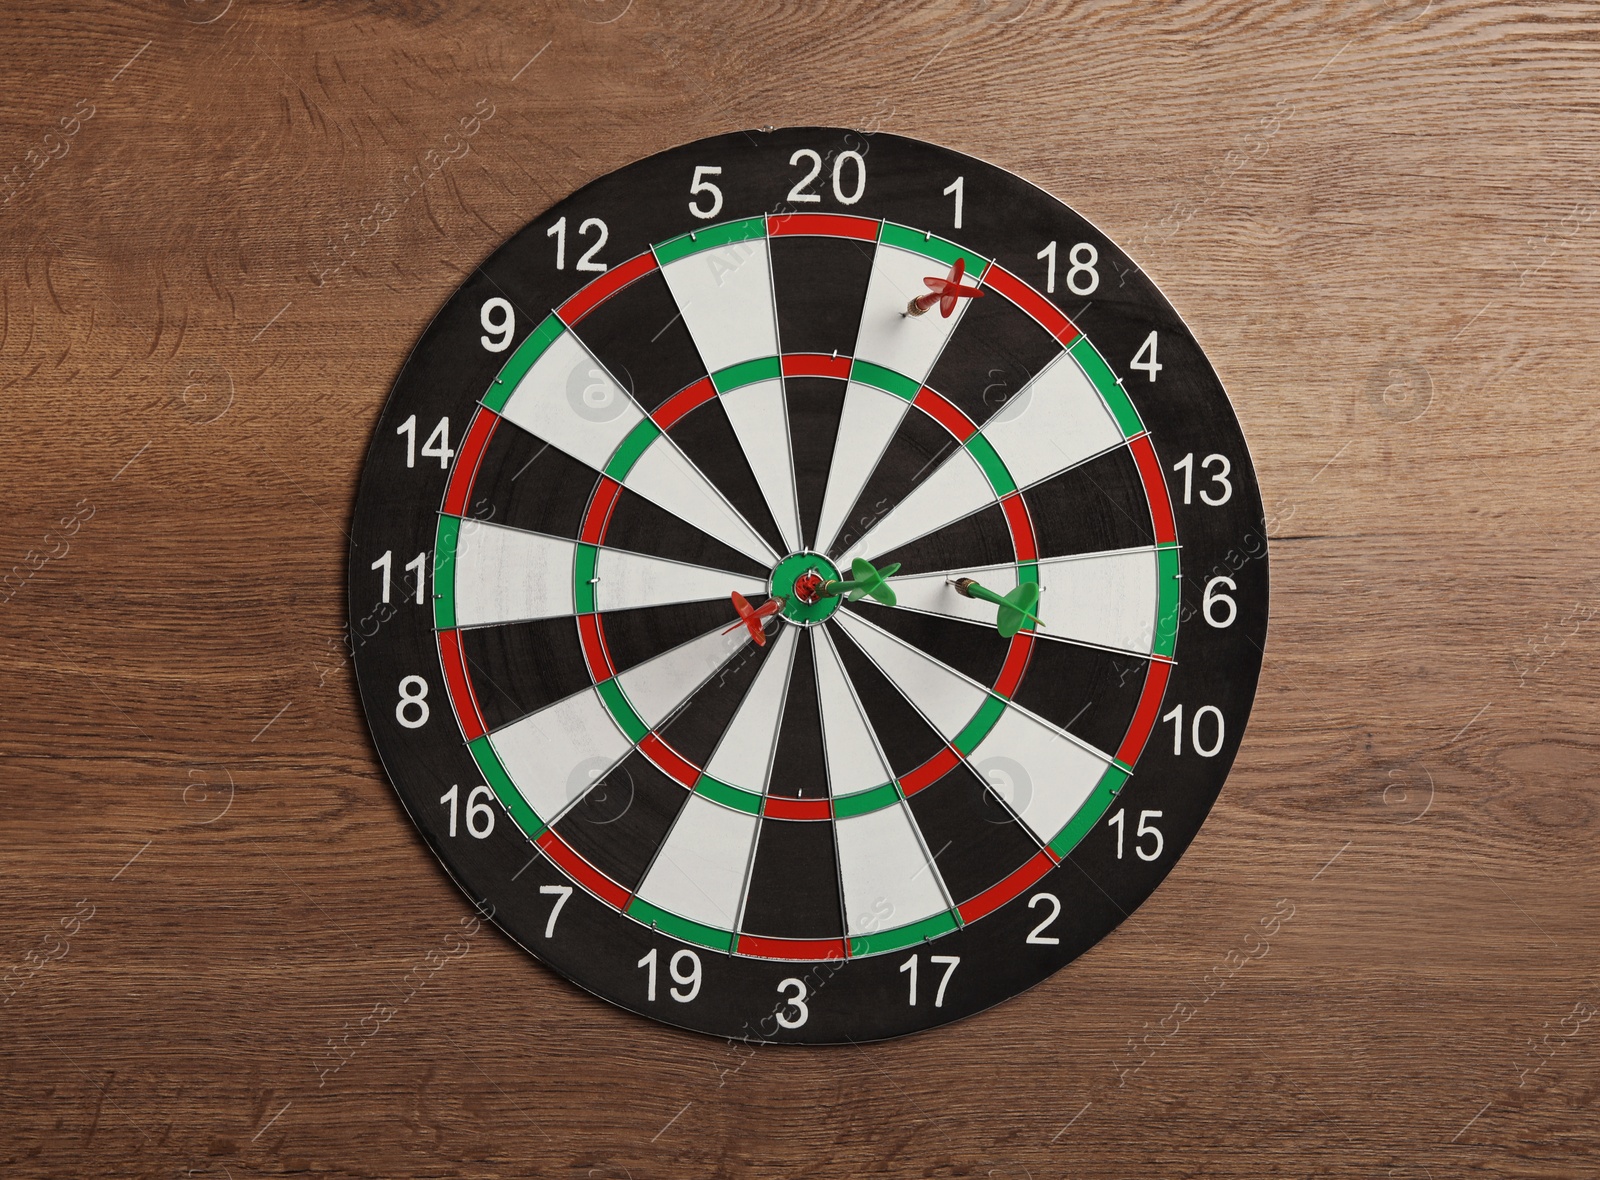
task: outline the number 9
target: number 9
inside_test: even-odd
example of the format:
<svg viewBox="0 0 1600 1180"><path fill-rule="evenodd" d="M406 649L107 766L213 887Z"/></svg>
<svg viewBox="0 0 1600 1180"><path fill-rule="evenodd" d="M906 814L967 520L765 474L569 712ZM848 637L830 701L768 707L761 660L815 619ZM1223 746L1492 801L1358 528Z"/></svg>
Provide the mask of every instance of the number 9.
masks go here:
<svg viewBox="0 0 1600 1180"><path fill-rule="evenodd" d="M501 297L492 297L484 303L481 310L480 321L484 329L490 334L497 335L499 339L491 339L490 335L480 336L480 342L485 349L496 354L509 348L513 336L515 319L513 308L509 301Z"/></svg>

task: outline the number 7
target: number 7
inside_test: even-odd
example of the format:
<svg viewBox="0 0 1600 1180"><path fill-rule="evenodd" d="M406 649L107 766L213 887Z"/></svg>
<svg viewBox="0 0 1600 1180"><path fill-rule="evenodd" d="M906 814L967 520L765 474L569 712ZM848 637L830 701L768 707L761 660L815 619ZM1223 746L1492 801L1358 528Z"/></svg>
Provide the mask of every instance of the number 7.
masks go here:
<svg viewBox="0 0 1600 1180"><path fill-rule="evenodd" d="M547 895L557 895L557 899L549 915L544 934L547 939L553 937L559 915L572 894L573 890L571 886L565 885L545 885L540 887L539 893Z"/></svg>

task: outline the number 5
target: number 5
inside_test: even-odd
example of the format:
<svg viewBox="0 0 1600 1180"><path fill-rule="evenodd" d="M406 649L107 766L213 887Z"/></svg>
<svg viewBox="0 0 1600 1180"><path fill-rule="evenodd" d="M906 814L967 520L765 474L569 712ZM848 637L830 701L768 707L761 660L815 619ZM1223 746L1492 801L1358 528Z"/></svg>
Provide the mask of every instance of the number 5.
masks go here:
<svg viewBox="0 0 1600 1180"><path fill-rule="evenodd" d="M710 194L710 208L701 209L696 200L691 200L688 204L689 211L696 217L702 219L711 219L723 208L723 195L717 186L704 178L708 176L720 175L723 169L719 166L696 166L689 191L692 197L703 192Z"/></svg>

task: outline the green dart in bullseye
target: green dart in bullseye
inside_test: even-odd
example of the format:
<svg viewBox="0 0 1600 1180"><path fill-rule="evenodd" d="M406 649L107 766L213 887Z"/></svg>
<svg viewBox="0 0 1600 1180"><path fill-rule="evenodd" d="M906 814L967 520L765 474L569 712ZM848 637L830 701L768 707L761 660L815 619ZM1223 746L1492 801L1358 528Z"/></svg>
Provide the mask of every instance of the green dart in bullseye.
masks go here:
<svg viewBox="0 0 1600 1180"><path fill-rule="evenodd" d="M865 559L857 558L851 562L851 579L831 579L823 583L818 592L819 596L826 597L844 594L850 602L869 596L878 602L891 607L898 603L893 589L886 584L886 580L898 571L900 563L891 564L880 571Z"/></svg>
<svg viewBox="0 0 1600 1180"><path fill-rule="evenodd" d="M959 593L969 598L989 602L998 606L997 628L1002 638L1011 639L1030 620L1039 625L1045 625L1032 611L1040 597L1040 587L1035 581L1023 582L1007 594L1002 595L981 585L972 578L952 578L951 583Z"/></svg>

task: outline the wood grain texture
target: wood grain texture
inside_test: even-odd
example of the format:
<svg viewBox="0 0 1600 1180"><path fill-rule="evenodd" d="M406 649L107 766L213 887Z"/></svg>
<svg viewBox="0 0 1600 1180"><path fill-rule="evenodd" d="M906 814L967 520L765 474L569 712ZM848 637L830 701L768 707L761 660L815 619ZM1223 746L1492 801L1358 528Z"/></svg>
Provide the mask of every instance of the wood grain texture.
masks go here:
<svg viewBox="0 0 1600 1180"><path fill-rule="evenodd" d="M18 567L0 612L3 682L0 968L14 968L0 1012L0 1171L17 1176L976 1176L1591 1176L1600 1148L1600 1027L1575 1016L1600 1006L1600 758L1595 549L1600 203L1600 9L1566 3L947 0L890 6L811 1L306 4L198 0L63 7L27 0L0 14L0 324L2 568ZM807 123L894 130L983 156L1051 190L1131 249L1189 321L1229 388L1250 440L1273 526L1273 628L1256 709L1235 772L1197 843L1145 907L1088 955L1027 995L962 1024L878 1047L750 1050L652 1025L580 994L487 928L437 974L424 965L469 910L418 839L376 764L341 650L347 518L370 429L407 349L461 278L513 230L578 185L661 147L740 127ZM369 240L355 228L482 98L496 110L472 144ZM1296 908L1269 947L1208 1001L1206 980L1281 897ZM338 1072L322 1072L339 1037L360 1048Z"/></svg>

